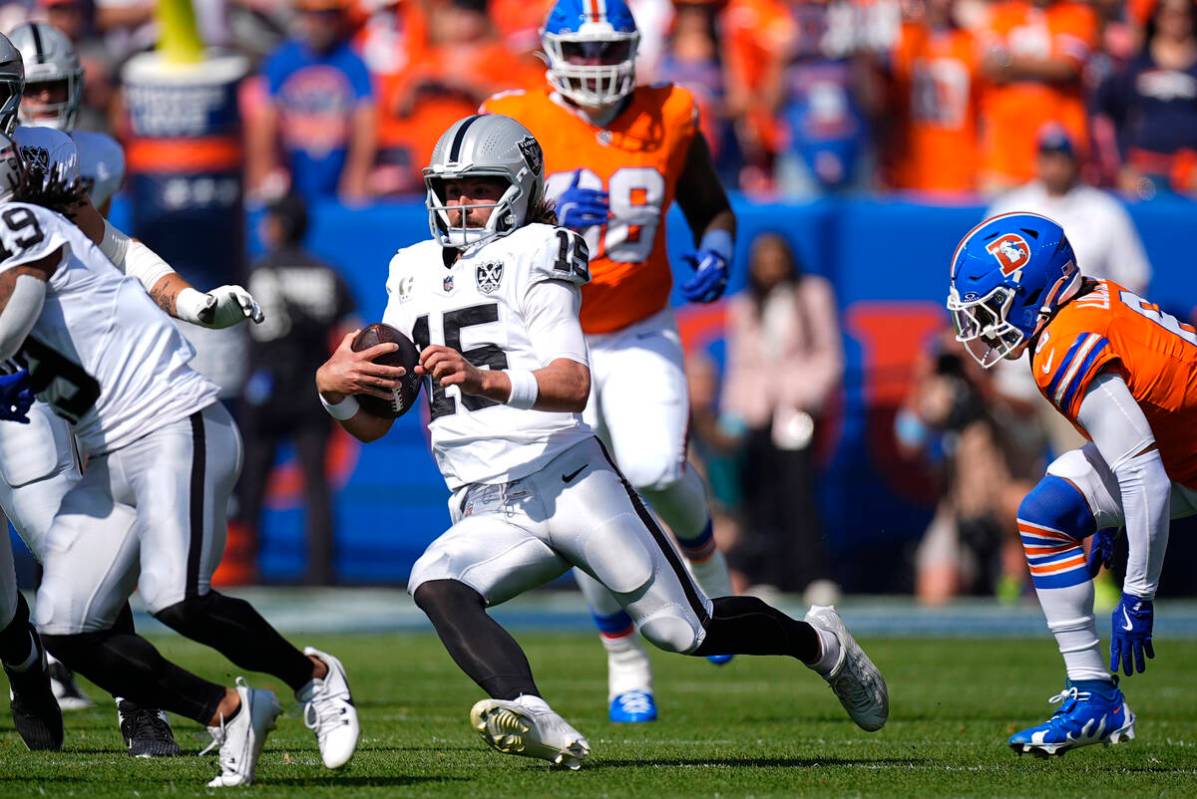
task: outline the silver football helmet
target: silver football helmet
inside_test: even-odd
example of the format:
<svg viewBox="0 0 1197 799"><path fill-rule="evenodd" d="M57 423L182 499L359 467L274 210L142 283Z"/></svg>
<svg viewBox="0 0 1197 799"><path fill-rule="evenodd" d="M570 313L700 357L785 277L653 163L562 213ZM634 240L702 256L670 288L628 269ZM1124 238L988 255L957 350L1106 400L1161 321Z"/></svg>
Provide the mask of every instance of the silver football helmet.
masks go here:
<svg viewBox="0 0 1197 799"><path fill-rule="evenodd" d="M24 94L29 98L21 105L19 116L21 124L54 128L68 132L73 129L82 102L83 84L83 71L80 60L70 39L57 28L45 22L27 22L17 27L8 36L23 58L25 73ZM39 101L38 95L48 89L53 100Z"/></svg>
<svg viewBox="0 0 1197 799"><path fill-rule="evenodd" d="M22 56L19 51L8 38L0 34L0 133L10 135L17 125L19 108L24 85L24 72Z"/></svg>
<svg viewBox="0 0 1197 799"><path fill-rule="evenodd" d="M528 223L530 213L544 196L543 154L540 145L528 130L514 119L502 115L488 114L470 116L457 121L438 139L429 165L422 172L427 190L426 200L431 234L445 247L464 249L507 234ZM492 203L449 206L444 189L446 181L485 177L502 178L509 186L498 200ZM467 227L465 210L493 208L485 227Z"/></svg>
<svg viewBox="0 0 1197 799"><path fill-rule="evenodd" d="M21 182L23 167L17 144L5 133L0 133L0 203L11 201Z"/></svg>

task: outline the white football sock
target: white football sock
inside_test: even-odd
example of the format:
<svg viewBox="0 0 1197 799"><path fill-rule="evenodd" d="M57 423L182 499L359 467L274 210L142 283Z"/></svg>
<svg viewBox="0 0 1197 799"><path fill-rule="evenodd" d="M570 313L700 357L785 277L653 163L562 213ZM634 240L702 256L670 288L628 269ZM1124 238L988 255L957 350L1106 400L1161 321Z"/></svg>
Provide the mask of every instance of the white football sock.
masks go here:
<svg viewBox="0 0 1197 799"><path fill-rule="evenodd" d="M688 560L692 572L696 580L708 597L714 598L734 595L726 560L722 552L715 550L704 560Z"/></svg>
<svg viewBox="0 0 1197 799"><path fill-rule="evenodd" d="M831 673L839 659L842 646L837 636L831 631L812 626L820 639L821 647L821 654L818 660L808 666L823 677L828 677Z"/></svg>
<svg viewBox="0 0 1197 799"><path fill-rule="evenodd" d="M651 693L653 689L651 662L638 633L633 631L625 635L616 637L599 635L608 656L609 698L631 691L645 691Z"/></svg>
<svg viewBox="0 0 1197 799"><path fill-rule="evenodd" d="M1091 580L1065 588L1035 588L1049 628L1055 636L1066 666L1069 680L1112 680L1103 657L1093 615L1094 591Z"/></svg>

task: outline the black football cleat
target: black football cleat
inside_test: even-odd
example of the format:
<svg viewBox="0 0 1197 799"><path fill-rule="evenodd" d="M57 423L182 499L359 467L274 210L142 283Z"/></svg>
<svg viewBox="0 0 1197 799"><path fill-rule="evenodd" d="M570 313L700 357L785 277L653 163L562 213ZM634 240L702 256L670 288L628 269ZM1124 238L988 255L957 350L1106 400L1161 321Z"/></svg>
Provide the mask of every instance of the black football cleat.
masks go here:
<svg viewBox="0 0 1197 799"><path fill-rule="evenodd" d="M119 725L128 753L133 756L146 758L157 757L172 757L180 755L180 749L173 735L173 731L164 712L156 709L143 708L128 700L118 699L117 704Z"/></svg>
<svg viewBox="0 0 1197 799"><path fill-rule="evenodd" d="M62 713L53 693L47 667L45 651L34 629L31 625L29 629L38 654L38 661L26 671L15 671L5 664L4 669L9 681L12 717L15 727L24 742L31 751L55 751L63 749L64 731Z"/></svg>

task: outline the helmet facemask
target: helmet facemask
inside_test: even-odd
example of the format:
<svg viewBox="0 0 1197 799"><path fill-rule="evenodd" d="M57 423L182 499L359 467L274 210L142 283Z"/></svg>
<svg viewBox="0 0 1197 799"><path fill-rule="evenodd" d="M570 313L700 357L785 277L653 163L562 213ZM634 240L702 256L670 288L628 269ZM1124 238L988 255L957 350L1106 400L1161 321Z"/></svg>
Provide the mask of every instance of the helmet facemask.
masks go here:
<svg viewBox="0 0 1197 799"><path fill-rule="evenodd" d="M954 285L950 290L947 306L951 314L956 333L956 340L962 343L971 356L984 368L990 368L1013 352L1026 339L1026 333L1007 318L1017 290L1006 286L998 286L983 297L965 302L961 300Z"/></svg>
<svg viewBox="0 0 1197 799"><path fill-rule="evenodd" d="M6 133L0 136L0 203L12 201L22 188L25 181L24 166L19 153L19 149L14 141Z"/></svg>
<svg viewBox="0 0 1197 799"><path fill-rule="evenodd" d="M80 106L82 83L72 74L42 78L27 76L25 83L19 115L21 124L37 127L47 127L70 132L74 127ZM49 99L43 101L38 96L43 92L48 92Z"/></svg>
<svg viewBox="0 0 1197 799"><path fill-rule="evenodd" d="M608 23L586 23L575 33L542 33L542 42L549 64L547 80L559 94L578 105L590 108L607 108L617 103L633 91L635 84L635 59L640 36L638 31L623 32L614 30ZM599 60L599 64L574 63L580 59Z"/></svg>
<svg viewBox="0 0 1197 799"><path fill-rule="evenodd" d="M12 75L0 75L0 132L9 137L18 125L19 119L19 110L22 97L24 81L19 77Z"/></svg>
<svg viewBox="0 0 1197 799"><path fill-rule="evenodd" d="M431 232L442 246L465 250L511 232L521 223L517 211L524 194L519 184L511 181L510 176L504 172L472 168L459 171L429 168L423 171L427 190L426 201ZM445 190L446 181L493 177L506 183L508 187L496 201L466 204L449 204ZM467 225L469 211L491 209L489 218L483 227Z"/></svg>

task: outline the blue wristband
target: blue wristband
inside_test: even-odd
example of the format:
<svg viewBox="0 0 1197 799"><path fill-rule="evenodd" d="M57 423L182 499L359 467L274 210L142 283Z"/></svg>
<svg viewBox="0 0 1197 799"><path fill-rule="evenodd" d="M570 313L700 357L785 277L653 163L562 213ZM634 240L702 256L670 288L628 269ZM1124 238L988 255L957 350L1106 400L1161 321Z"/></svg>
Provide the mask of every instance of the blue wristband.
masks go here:
<svg viewBox="0 0 1197 799"><path fill-rule="evenodd" d="M728 230L717 229L707 233L702 237L699 248L712 251L720 255L730 264L734 251L734 238Z"/></svg>

